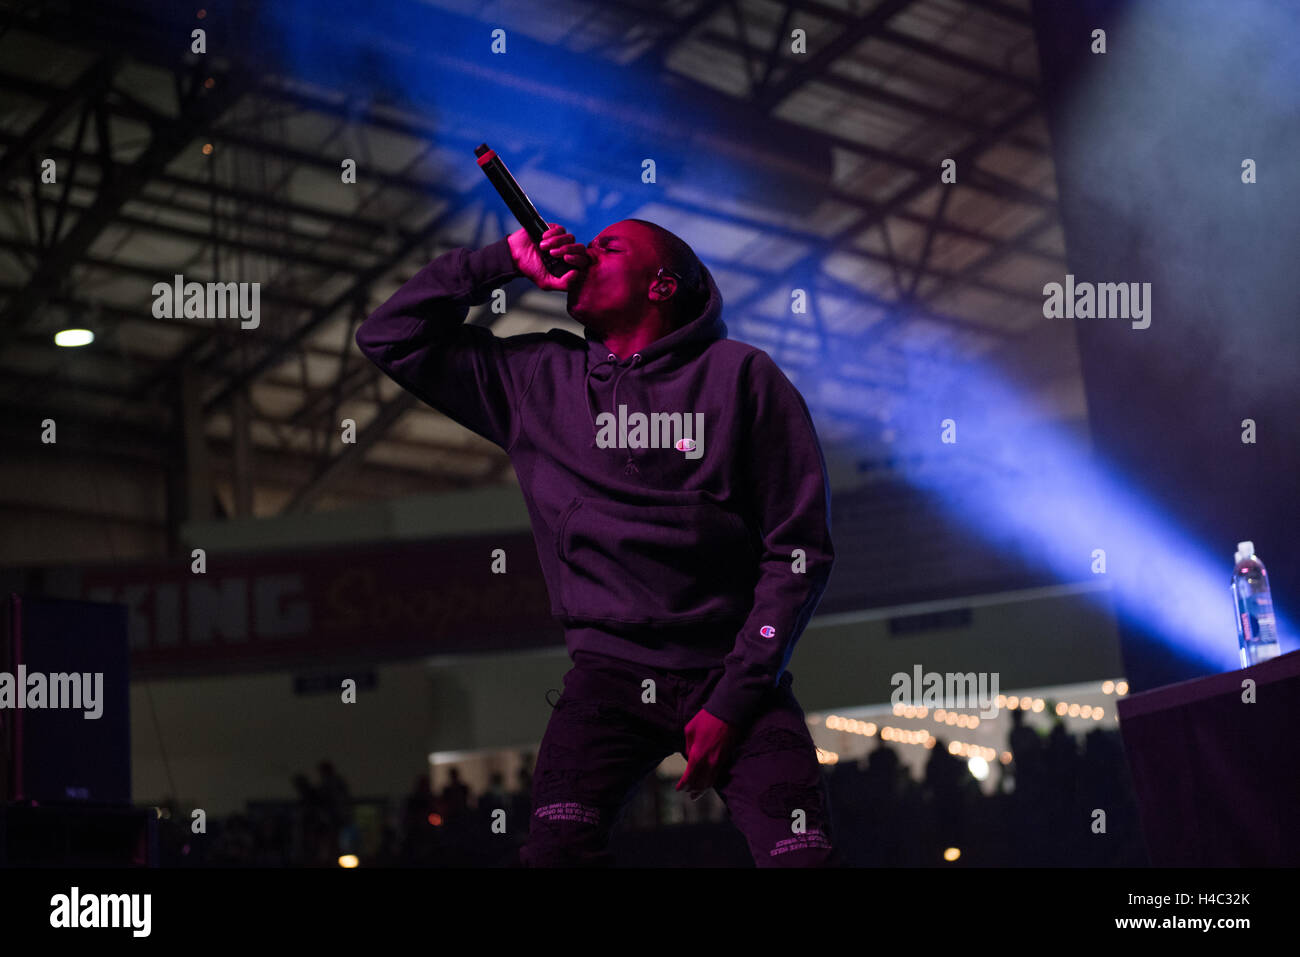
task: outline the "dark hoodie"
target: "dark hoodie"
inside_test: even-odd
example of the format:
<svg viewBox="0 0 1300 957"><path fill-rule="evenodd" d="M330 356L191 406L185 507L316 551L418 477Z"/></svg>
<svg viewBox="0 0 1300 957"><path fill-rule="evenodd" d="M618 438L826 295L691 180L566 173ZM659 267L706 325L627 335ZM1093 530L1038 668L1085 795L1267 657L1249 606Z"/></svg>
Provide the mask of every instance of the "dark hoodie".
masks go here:
<svg viewBox="0 0 1300 957"><path fill-rule="evenodd" d="M357 329L356 344L390 377L440 412L506 450L519 478L555 616L565 627L567 647L669 670L726 667L704 708L736 727L756 716L764 691L776 685L826 586L833 561L825 464L806 404L766 352L726 338L720 292L706 269L709 300L699 316L628 358L618 359L589 331L584 339L562 330L498 338L486 328L464 324L468 307L486 302L494 289L519 276L505 238L479 250L455 249L428 263Z"/></svg>

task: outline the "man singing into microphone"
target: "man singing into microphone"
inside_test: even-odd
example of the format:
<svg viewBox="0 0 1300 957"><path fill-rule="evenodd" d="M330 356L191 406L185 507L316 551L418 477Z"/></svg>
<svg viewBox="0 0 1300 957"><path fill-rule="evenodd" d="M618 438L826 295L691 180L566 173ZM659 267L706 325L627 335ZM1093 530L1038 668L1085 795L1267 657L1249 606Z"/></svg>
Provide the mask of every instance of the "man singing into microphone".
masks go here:
<svg viewBox="0 0 1300 957"><path fill-rule="evenodd" d="M529 866L608 865L611 827L639 782L673 752L688 760L677 790L716 789L759 866L838 866L842 862L831 840L828 798L814 746L785 667L825 588L833 562L825 462L806 404L766 352L726 337L721 297L712 276L685 242L656 224L631 218L609 226L587 247L556 223L535 244L522 229L478 250L454 249L425 266L359 327L355 339L362 352L408 391L508 453L520 481L551 602L573 661L538 752L529 835L520 857ZM561 330L505 337L464 322L469 306L484 303L495 289L522 274L542 289L566 292L568 313L585 328L585 339ZM556 279L543 266L542 251L572 267Z"/></svg>

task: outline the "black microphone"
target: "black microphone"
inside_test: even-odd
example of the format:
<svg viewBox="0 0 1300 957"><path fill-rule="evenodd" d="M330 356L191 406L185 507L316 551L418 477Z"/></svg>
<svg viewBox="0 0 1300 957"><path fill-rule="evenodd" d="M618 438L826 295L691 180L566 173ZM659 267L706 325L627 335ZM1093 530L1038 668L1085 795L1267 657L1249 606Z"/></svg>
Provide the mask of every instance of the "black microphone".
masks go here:
<svg viewBox="0 0 1300 957"><path fill-rule="evenodd" d="M509 209L536 245L540 242L548 226L498 155L484 143L475 149L478 164L502 198ZM542 261L548 273L558 279L573 268L564 262L539 249Z"/></svg>

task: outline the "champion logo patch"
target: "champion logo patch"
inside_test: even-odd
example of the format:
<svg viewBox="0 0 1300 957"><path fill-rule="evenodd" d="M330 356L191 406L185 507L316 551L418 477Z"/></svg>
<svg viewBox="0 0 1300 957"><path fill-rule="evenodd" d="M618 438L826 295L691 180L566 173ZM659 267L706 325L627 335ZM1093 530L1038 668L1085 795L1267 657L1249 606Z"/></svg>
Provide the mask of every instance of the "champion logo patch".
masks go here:
<svg viewBox="0 0 1300 957"><path fill-rule="evenodd" d="M696 442L690 438L681 438L675 444L676 451L687 452L694 451L697 447Z"/></svg>
<svg viewBox="0 0 1300 957"><path fill-rule="evenodd" d="M776 631L774 627L770 625L761 626L760 633L763 637L768 638L774 637Z"/></svg>

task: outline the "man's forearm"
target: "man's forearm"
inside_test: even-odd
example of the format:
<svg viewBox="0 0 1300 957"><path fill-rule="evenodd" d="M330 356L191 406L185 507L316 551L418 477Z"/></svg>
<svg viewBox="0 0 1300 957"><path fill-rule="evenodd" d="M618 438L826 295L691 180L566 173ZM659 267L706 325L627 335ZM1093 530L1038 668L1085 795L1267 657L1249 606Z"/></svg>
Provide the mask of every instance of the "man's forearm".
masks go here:
<svg viewBox="0 0 1300 957"><path fill-rule="evenodd" d="M440 327L435 333L451 332L465 320L470 306L483 303L497 286L518 275L505 238L477 250L461 248L450 250L425 265L359 326L355 338L363 354L382 365L391 347L404 343L419 331L430 332L421 328L428 322Z"/></svg>
<svg viewBox="0 0 1300 957"><path fill-rule="evenodd" d="M755 604L739 635L734 649L724 660L724 674L703 707L730 724L744 725L754 716L765 693L775 686L816 608L828 582L833 553L814 549L812 554L807 554L808 568L807 573L793 572L794 560L766 565L757 587Z"/></svg>
<svg viewBox="0 0 1300 957"><path fill-rule="evenodd" d="M531 357L518 347L507 348L519 340L499 339L487 328L464 324L470 306L485 302L497 287L518 275L506 238L475 251L459 248L443 254L421 269L360 325L354 338L360 350L388 376L435 409L499 446L508 448L517 419L518 381Z"/></svg>

